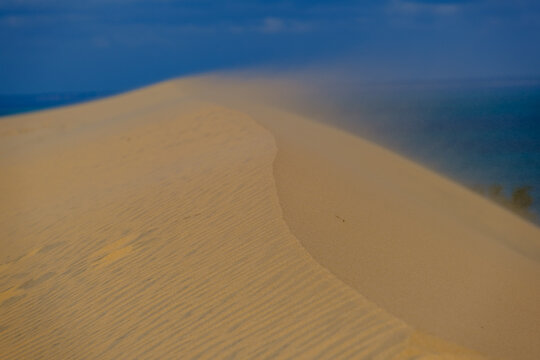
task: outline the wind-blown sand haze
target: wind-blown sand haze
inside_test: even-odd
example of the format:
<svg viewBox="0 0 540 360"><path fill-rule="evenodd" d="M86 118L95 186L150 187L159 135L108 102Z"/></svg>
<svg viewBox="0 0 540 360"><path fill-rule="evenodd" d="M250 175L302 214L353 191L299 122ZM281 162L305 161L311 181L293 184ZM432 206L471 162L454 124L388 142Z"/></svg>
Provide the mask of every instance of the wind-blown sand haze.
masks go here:
<svg viewBox="0 0 540 360"><path fill-rule="evenodd" d="M112 98L65 108L0 119L0 195L0 355L1 359L67 358L249 359L253 358L314 359L471 359L475 358L536 359L540 354L540 264L540 232L538 228L465 189L397 155L350 134L272 106L270 92L275 92L275 84L235 80L223 77L200 77L170 81Z"/></svg>

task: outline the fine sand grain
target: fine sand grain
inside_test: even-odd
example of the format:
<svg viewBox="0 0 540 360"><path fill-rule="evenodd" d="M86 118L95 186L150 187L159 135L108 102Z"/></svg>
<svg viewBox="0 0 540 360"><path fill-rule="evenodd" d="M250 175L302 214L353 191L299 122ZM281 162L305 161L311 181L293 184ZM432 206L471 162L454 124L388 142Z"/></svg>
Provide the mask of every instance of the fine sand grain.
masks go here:
<svg viewBox="0 0 540 360"><path fill-rule="evenodd" d="M316 260L365 296L411 325L451 341L470 347L494 358L517 359L540 359L540 229L515 215L470 191L391 152L350 134L267 105L285 102L294 92L288 94L282 89L294 89L298 84L281 80L271 81L264 88L259 85L263 80L240 80L223 77L207 78L212 87L200 81L200 92L249 113L274 134L279 149L274 165L274 174L281 206L290 229Z"/></svg>
<svg viewBox="0 0 540 360"><path fill-rule="evenodd" d="M220 78L197 78L172 81L105 100L32 114L0 119L0 312L0 359L132 359L136 358L177 359L253 358L314 359L479 359L464 345L494 358L536 359L540 354L538 340L540 312L538 229L452 183L386 151L351 135L250 100L244 83Z"/></svg>

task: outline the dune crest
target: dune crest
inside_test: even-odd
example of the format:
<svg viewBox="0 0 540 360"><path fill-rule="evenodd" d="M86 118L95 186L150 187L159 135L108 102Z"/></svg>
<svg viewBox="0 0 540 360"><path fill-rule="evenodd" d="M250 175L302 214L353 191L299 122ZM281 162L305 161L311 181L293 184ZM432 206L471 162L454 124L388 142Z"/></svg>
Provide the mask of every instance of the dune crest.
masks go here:
<svg viewBox="0 0 540 360"><path fill-rule="evenodd" d="M540 356L540 343L533 334L540 334L540 285L540 228L472 192L408 160L356 136L270 105L282 102L287 95L286 90L294 94L296 83L279 79L267 80L267 87L264 79L237 79L224 76L216 76L193 81L200 93L246 112L274 134L279 150L273 166L277 189L285 220L293 233L317 261L369 299L416 328L478 351L493 358L534 360Z"/></svg>
<svg viewBox="0 0 540 360"><path fill-rule="evenodd" d="M0 237L2 252L0 262L0 359L66 358L191 358L195 359L236 358L317 358L326 359L365 358L390 359L404 352L413 329L375 306L315 262L289 231L282 217L271 168L277 150L273 136L242 112L194 98L173 83L164 83L128 94L79 106L1 119L0 165L3 173L0 192L8 197L0 204Z"/></svg>
<svg viewBox="0 0 540 360"><path fill-rule="evenodd" d="M464 295L444 300L456 286L457 268L468 258L473 266L486 246L505 263L511 260L515 270L499 269L503 281L517 274L535 274L535 230L510 215L441 178L356 137L257 102L251 90L270 96L275 88L244 83L214 76L175 80L111 98L77 106L5 118L0 123L0 191L6 198L0 205L0 358L155 358L410 359L480 359L476 352L450 343L456 342L495 357L511 358L534 354L537 346L517 337L536 329L534 321L519 317L537 294L535 288L514 302L519 307L497 320L500 301L471 320L494 319L486 328L489 337L464 327L470 342L453 335L461 330L430 301L441 300L461 320L458 305L466 305L476 312L486 299L478 296L478 283L464 284ZM427 239L442 240L444 250L457 251L445 236L464 235L457 245L472 240L475 245L455 254L455 264L440 258L440 247L424 249ZM466 219L476 208L456 214L463 198L486 211L484 219L508 220L513 227L502 232L500 225ZM519 332L486 351L486 341L497 339L497 321L508 321L509 329ZM424 288L410 275L434 266L434 274L423 274ZM504 237L515 230L524 235L518 242ZM403 242L416 232L421 238L408 246ZM451 341L449 342L415 330L411 325ZM522 292L528 278L512 288ZM440 209L441 200L447 200L453 207ZM495 287L497 296L510 289ZM438 273L451 264L447 275ZM410 175L415 181L399 183ZM417 322L415 315L431 321ZM493 234L502 237L493 245ZM437 223L424 227L426 219Z"/></svg>

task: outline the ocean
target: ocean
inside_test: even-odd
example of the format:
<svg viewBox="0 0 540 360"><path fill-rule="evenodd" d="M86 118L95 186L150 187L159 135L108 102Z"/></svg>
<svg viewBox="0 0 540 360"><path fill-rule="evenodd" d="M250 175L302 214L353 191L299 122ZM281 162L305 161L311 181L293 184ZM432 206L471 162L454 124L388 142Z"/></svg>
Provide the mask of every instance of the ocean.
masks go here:
<svg viewBox="0 0 540 360"><path fill-rule="evenodd" d="M65 92L61 93L51 93L29 94L0 94L0 116L5 116L41 110L62 106L75 104L93 100L114 94L112 92Z"/></svg>
<svg viewBox="0 0 540 360"><path fill-rule="evenodd" d="M503 82L495 81L439 82L358 85L353 83L330 86L327 91L331 113L340 115L334 120L338 125L395 151L469 187L478 188L498 184L503 187L503 192L508 198L515 187L528 186L534 202L530 210L540 224L540 81Z"/></svg>

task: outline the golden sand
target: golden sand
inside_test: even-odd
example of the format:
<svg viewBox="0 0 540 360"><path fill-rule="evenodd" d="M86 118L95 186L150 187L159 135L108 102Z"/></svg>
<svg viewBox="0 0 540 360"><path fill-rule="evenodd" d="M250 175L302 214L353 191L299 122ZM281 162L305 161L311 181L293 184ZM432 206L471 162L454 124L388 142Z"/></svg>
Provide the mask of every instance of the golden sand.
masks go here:
<svg viewBox="0 0 540 360"><path fill-rule="evenodd" d="M384 150L348 134L250 100L242 83L210 78L176 80L101 101L0 120L0 195L0 359L118 359L149 358L164 359L269 358L292 359L476 359L478 355L464 346L495 358L536 359L539 355L539 306L538 229L458 186Z"/></svg>

